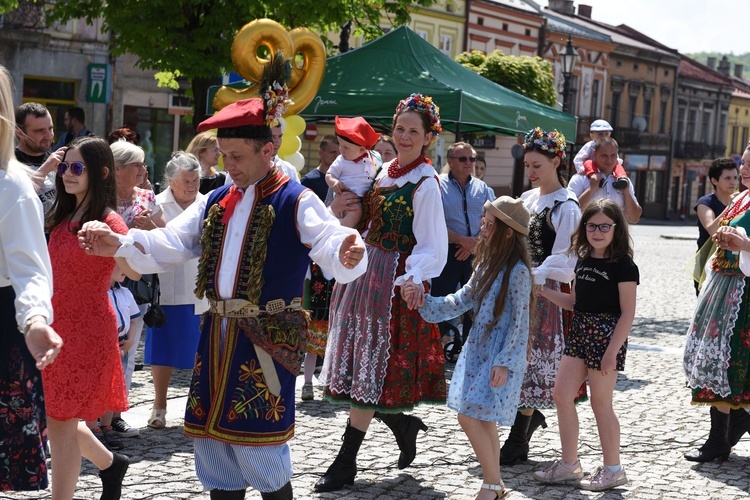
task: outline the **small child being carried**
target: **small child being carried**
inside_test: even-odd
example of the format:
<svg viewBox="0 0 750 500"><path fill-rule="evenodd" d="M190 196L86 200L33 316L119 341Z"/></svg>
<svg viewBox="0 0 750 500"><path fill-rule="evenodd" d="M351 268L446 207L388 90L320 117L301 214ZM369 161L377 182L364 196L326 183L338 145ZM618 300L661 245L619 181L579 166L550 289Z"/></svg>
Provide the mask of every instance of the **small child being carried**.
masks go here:
<svg viewBox="0 0 750 500"><path fill-rule="evenodd" d="M381 136L362 117L342 118L335 116L335 131L339 141L340 155L334 160L325 176L326 184L338 195L345 191L351 191L361 198L371 186L374 180L377 169L380 165L379 159L370 152ZM356 227L362 215L362 209L358 204L356 208L346 210L341 218L341 224L348 227Z"/></svg>
<svg viewBox="0 0 750 500"><path fill-rule="evenodd" d="M607 137L610 137L613 130L612 126L606 121L601 118L592 122L590 128L590 141L585 144L577 154L574 159L574 163L577 173L585 176L591 179L599 181L599 187L601 188L606 180L598 171L593 159L593 153L596 142ZM626 189L628 186L627 174L624 168L622 159L618 157L618 163L616 164L612 173L616 180L612 184L613 188L618 189Z"/></svg>

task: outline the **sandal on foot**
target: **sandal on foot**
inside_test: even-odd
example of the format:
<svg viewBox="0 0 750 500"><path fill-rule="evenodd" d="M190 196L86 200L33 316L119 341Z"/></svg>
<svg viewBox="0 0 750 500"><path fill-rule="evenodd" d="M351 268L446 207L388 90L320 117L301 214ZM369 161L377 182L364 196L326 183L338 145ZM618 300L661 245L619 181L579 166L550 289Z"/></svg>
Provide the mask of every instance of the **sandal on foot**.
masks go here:
<svg viewBox="0 0 750 500"><path fill-rule="evenodd" d="M493 491L496 495L496 499L500 499L504 498L508 495L508 491L505 488L505 486L501 479L500 484L494 484L482 483L481 489Z"/></svg>
<svg viewBox="0 0 750 500"><path fill-rule="evenodd" d="M161 429L165 428L166 424L166 415L167 409L162 409L152 408L151 414L147 423L148 427L156 429Z"/></svg>

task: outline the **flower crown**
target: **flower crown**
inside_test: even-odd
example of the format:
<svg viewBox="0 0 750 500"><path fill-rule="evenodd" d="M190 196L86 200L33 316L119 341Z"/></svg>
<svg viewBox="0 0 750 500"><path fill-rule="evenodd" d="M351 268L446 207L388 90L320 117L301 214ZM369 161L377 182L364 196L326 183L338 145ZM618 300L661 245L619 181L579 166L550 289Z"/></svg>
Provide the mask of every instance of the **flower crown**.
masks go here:
<svg viewBox="0 0 750 500"><path fill-rule="evenodd" d="M555 129L548 132L543 131L540 127L536 127L528 132L525 137L523 147L525 151L540 150L545 153L552 154L561 158L565 157L566 141L564 135Z"/></svg>
<svg viewBox="0 0 750 500"><path fill-rule="evenodd" d="M426 114L429 118L430 122L430 130L434 139L442 130L442 126L439 114L439 107L435 105L431 97L420 94L414 93L407 98L400 101L396 109L396 114L394 114L394 121L398 113L408 108L411 108L420 113Z"/></svg>

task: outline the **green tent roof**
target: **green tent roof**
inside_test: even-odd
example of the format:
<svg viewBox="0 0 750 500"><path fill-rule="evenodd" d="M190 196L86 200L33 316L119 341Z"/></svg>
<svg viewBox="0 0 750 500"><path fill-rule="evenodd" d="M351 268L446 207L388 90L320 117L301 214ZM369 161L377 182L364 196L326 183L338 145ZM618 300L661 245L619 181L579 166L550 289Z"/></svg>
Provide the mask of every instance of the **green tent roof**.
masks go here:
<svg viewBox="0 0 750 500"><path fill-rule="evenodd" d="M576 118L530 99L494 83L459 64L428 43L407 27L401 27L360 48L328 59L324 78L318 93L311 103L300 115L309 120L331 119L335 116L362 116L373 122L379 122L389 128L395 108L400 100L416 92L431 96L439 107L444 128L454 131L459 123L461 132L485 130L506 134L521 134L536 126L546 129L558 128L568 138L575 138Z"/></svg>

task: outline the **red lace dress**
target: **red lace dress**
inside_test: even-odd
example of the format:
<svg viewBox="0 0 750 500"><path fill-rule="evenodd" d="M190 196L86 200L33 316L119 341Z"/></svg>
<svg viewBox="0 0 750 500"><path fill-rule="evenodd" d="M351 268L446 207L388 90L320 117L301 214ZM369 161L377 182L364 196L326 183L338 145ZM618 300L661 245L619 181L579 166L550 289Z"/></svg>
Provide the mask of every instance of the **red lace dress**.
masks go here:
<svg viewBox="0 0 750 500"><path fill-rule="evenodd" d="M94 420L108 411L127 411L128 404L123 371L119 353L116 315L107 294L112 272L115 264L114 259L87 255L78 245L77 235L69 230L66 222L53 229L50 237L49 248L53 274L53 291L52 304L54 312L53 329L63 338L64 344L55 362L42 371L47 415L59 421L74 419ZM103 219L116 233L127 234L127 227L119 215L113 212Z"/></svg>

